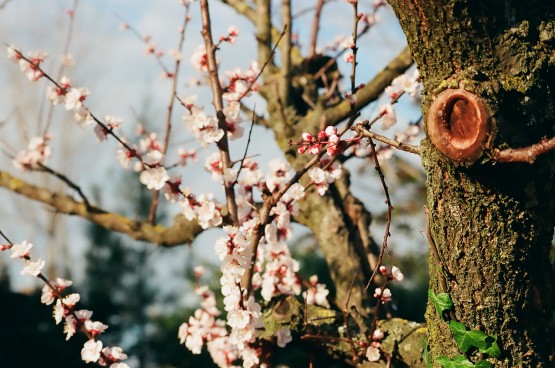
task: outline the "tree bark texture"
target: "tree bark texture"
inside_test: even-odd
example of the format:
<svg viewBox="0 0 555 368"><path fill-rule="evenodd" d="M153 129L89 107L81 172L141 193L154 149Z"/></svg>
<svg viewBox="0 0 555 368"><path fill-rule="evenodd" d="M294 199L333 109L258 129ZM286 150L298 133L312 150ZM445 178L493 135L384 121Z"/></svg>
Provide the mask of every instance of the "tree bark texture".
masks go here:
<svg viewBox="0 0 555 368"><path fill-rule="evenodd" d="M430 231L440 258L430 257L430 288L437 292L449 292L454 302L456 319L470 329L477 329L498 337L502 356L498 359L487 359L496 367L549 367L553 353L553 338L548 329L549 320L553 317L553 301L554 272L549 256L555 222L555 157L553 152L543 155L532 165L525 163L496 163L491 152L494 148L525 147L555 135L555 1L391 0L421 74L425 96L422 108L426 122L430 119L430 106L440 93L449 89L463 89L473 94L484 103L489 115L489 129L480 154L471 161L459 161L446 157L428 140L423 141L422 161L427 173L427 205L430 212ZM429 347L433 360L442 355L452 357L461 354L447 325L429 302L427 313ZM473 361L482 360L475 352L466 355ZM448 290L442 290L440 278L445 278Z"/></svg>

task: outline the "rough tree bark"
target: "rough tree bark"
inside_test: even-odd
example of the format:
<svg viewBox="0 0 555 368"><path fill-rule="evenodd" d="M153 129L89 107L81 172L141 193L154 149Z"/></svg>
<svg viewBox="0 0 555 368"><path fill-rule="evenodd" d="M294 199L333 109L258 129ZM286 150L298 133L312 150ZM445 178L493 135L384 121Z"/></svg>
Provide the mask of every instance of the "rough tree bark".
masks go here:
<svg viewBox="0 0 555 368"><path fill-rule="evenodd" d="M549 335L548 322L552 318L554 275L549 255L555 222L555 169L553 152L540 156L533 165L526 163L499 163L494 160L493 148L527 147L555 134L555 2L538 0L473 1L469 0L390 0L407 36L411 51L421 73L425 97L423 108L426 122L434 118L430 106L440 93L449 89L462 89L473 93L485 106L489 128L477 154L465 160L450 158L439 152L437 145L425 140L422 161L427 173L427 205L430 212L430 228L440 259L430 256L430 288L437 292L444 291L449 293L454 301L456 318L468 328L481 330L491 335L498 335L502 354L500 359L488 359L497 367L546 367L553 363L553 338ZM427 312L429 346L433 360L442 355L452 357L460 353L448 327L430 303ZM471 134L463 125L472 119L469 104L457 110L453 105L443 118L452 134L451 139ZM447 290L442 290L442 278L446 279ZM478 360L476 353L470 360Z"/></svg>

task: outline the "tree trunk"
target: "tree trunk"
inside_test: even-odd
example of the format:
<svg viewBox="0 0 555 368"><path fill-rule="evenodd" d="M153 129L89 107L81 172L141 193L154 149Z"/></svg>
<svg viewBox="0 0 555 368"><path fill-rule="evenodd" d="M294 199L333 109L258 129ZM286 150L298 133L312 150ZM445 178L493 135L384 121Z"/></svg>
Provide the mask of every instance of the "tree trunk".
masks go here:
<svg viewBox="0 0 555 368"><path fill-rule="evenodd" d="M547 326L553 312L554 274L549 255L555 222L555 169L553 152L540 156L535 163L497 163L493 158L493 148L525 147L555 135L555 2L540 0L535 1L411 0L391 0L421 74L425 95L423 109L428 137L432 132L432 120L439 116L450 133L446 137L467 139L464 120L472 120L478 116L487 117L485 135L479 142L478 150L468 156L441 150L442 140L425 140L422 161L427 173L427 204L430 214L430 232L439 257L430 256L430 288L436 292L448 292L454 301L455 318L469 329L476 329L497 336L501 350L501 358L488 360L496 367L548 367L554 344ZM429 345L432 359L445 355L451 358L461 353L447 325L429 302L427 313ZM478 115L467 107L457 110L453 104L445 117L433 109L432 102L441 99L440 93L450 89L471 92L470 104L484 103ZM468 356L473 362L483 359L471 351Z"/></svg>

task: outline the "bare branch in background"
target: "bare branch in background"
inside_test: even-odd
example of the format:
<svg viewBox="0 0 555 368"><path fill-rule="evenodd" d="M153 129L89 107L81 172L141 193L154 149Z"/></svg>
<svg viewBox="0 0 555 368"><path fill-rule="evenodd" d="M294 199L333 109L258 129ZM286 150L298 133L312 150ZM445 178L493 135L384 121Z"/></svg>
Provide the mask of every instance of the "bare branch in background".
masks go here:
<svg viewBox="0 0 555 368"><path fill-rule="evenodd" d="M162 246L168 247L191 243L203 230L196 222L186 220L182 215L175 216L173 225L169 227L158 225L153 225L147 222L133 220L119 214L109 212L94 206L88 206L84 203L77 201L70 196L53 192L47 189L28 183L0 170L0 186L6 189L38 202L45 204L63 214L79 216L107 229L125 234L136 240L141 240Z"/></svg>
<svg viewBox="0 0 555 368"><path fill-rule="evenodd" d="M308 57L309 59L314 57L316 55L317 41L319 29L321 14L322 9L325 2L325 0L318 0L315 10L312 29L310 47Z"/></svg>
<svg viewBox="0 0 555 368"><path fill-rule="evenodd" d="M377 99L394 78L404 73L414 63L408 48L406 48L391 61L388 65L366 84L356 92L356 97L355 108L359 110ZM326 121L327 125L334 125L349 117L351 113L351 104L346 100L325 110Z"/></svg>
<svg viewBox="0 0 555 368"><path fill-rule="evenodd" d="M13 0L5 0L1 3L0 4L0 10L2 10Z"/></svg>
<svg viewBox="0 0 555 368"><path fill-rule="evenodd" d="M280 97L284 103L289 104L291 83L291 56L292 34L291 0L282 0L281 12L285 35L285 39L281 48L281 60L280 69L281 73L280 90Z"/></svg>

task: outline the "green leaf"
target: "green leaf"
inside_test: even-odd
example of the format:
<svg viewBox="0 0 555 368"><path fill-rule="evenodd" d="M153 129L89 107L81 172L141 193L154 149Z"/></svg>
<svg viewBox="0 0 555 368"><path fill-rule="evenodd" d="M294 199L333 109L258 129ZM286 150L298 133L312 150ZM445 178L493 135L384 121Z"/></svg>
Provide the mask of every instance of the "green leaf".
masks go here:
<svg viewBox="0 0 555 368"><path fill-rule="evenodd" d="M493 368L493 364L490 363L490 362L483 360L478 362L473 366L476 368Z"/></svg>
<svg viewBox="0 0 555 368"><path fill-rule="evenodd" d="M453 308L453 302L449 294L445 293L440 293L436 295L430 288L428 291L428 295L430 299L434 305L439 315L445 320L444 312Z"/></svg>
<svg viewBox="0 0 555 368"><path fill-rule="evenodd" d="M452 360L445 356L441 356L436 359L436 362L442 365L442 367L447 368L468 368L475 367L473 363L468 360L467 358L461 355L459 355L452 359Z"/></svg>
<svg viewBox="0 0 555 368"><path fill-rule="evenodd" d="M485 353L494 358L499 358L500 354L501 354L499 346L497 342L497 335L492 335L494 336L487 336L486 340L487 348L485 349L480 349L480 352Z"/></svg>
<svg viewBox="0 0 555 368"><path fill-rule="evenodd" d="M488 344L485 340L489 337L484 332L476 330L467 331L465 326L461 323L456 321L450 321L449 325L454 335L455 340L457 344L461 351L465 353L469 351L472 347L476 347L481 351L488 349Z"/></svg>

